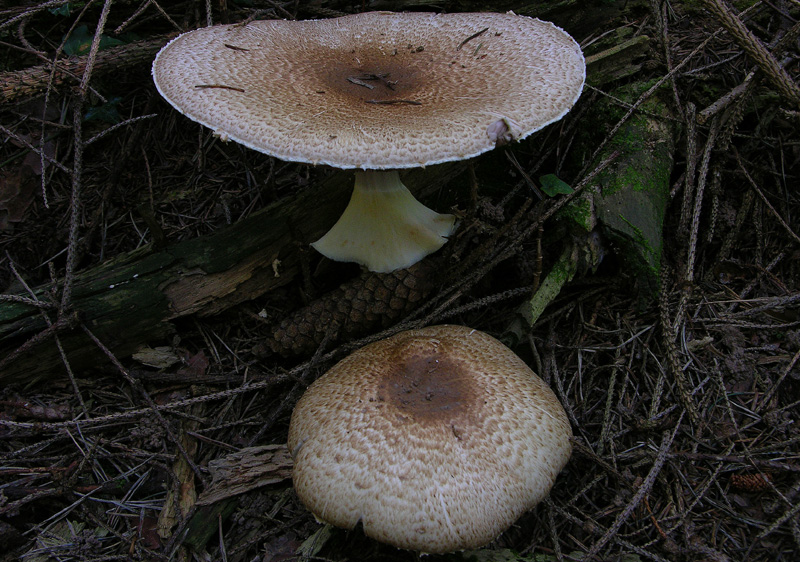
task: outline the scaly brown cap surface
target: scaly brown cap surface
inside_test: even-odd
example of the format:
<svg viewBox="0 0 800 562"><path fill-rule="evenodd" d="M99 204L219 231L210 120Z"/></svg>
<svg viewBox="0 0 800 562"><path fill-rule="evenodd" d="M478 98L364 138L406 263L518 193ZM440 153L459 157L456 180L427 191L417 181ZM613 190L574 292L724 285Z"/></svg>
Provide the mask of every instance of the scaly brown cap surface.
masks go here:
<svg viewBox="0 0 800 562"><path fill-rule="evenodd" d="M491 541L546 496L571 453L571 429L564 410L549 387L511 350L485 333L458 326L443 325L404 332L365 347L344 359L308 388L292 415L287 444L295 460L294 485L301 500L320 520L352 530L360 521L367 536L399 547L433 554L480 547Z"/></svg>
<svg viewBox="0 0 800 562"><path fill-rule="evenodd" d="M564 116L580 95L585 77L585 62L577 42L553 24L514 14L480 13L450 14L370 12L332 19L307 21L264 21L204 28L181 35L163 48L154 61L153 76L158 90L178 111L216 131L221 136L282 159L345 168L382 169L416 167L471 157L494 148L497 143L520 139Z"/></svg>

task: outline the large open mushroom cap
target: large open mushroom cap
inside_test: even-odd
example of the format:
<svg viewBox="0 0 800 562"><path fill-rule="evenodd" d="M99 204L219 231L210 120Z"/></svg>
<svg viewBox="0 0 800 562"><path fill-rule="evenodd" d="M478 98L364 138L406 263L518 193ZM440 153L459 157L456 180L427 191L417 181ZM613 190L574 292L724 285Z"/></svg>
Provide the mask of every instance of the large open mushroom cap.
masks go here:
<svg viewBox="0 0 800 562"><path fill-rule="evenodd" d="M571 429L566 414L552 391L519 357L497 340L481 332L464 327L444 325L409 331L367 346L344 359L309 387L298 403L291 419L288 441L295 462L294 485L301 500L320 520L352 530L360 521L367 536L400 547L434 554L480 547L494 539L524 513L545 497L569 458Z"/></svg>
<svg viewBox="0 0 800 562"><path fill-rule="evenodd" d="M452 14L370 12L332 19L307 21L263 21L203 28L179 36L160 51L152 68L157 89L177 110L228 138L281 159L346 168L381 169L417 167L474 156L494 148L497 143L520 139L564 116L579 97L585 77L585 64L579 45L555 25L515 14L480 13Z"/></svg>

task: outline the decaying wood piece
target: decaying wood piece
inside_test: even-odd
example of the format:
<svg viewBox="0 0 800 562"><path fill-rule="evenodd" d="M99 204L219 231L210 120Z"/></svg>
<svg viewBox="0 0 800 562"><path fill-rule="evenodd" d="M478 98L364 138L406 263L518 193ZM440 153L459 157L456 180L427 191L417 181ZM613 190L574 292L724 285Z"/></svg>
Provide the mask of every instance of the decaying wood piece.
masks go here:
<svg viewBox="0 0 800 562"><path fill-rule="evenodd" d="M284 199L237 223L210 235L179 243L157 250L149 246L78 274L73 287L73 303L77 317L119 357L127 356L144 343L161 341L173 331L171 320L193 314L208 316L292 282L300 269L300 247L318 238L333 224L346 205L352 185L352 174L339 171L316 187L293 198ZM48 327L39 309L20 303L0 302L0 362L25 342ZM0 381L23 380L30 383L36 379L64 375L56 346L46 337L41 343L0 367ZM464 165L456 163L408 171L403 181L417 195L436 189L460 173ZM58 334L74 369L106 361L82 330L72 329ZM47 301L53 293L53 286L43 286L34 291L40 300Z"/></svg>
<svg viewBox="0 0 800 562"><path fill-rule="evenodd" d="M209 462L209 467L212 477L212 484L197 497L196 508L187 527L183 544L201 552L211 536L218 532L219 522L226 519L238 507L238 496L272 484L278 484L292 477L293 463L286 444L279 444L251 447L233 452L222 458Z"/></svg>
<svg viewBox="0 0 800 562"><path fill-rule="evenodd" d="M649 37L641 35L632 38L601 52L586 57L587 71L587 83L596 87L624 78L634 75L641 70L642 61L649 47Z"/></svg>
<svg viewBox="0 0 800 562"><path fill-rule="evenodd" d="M43 93L51 82L55 86L67 83L71 80L76 84L80 82L81 77L85 70L89 56L75 56L58 60L54 72L52 63L40 65L16 71L0 72L0 103L7 103L26 99ZM97 76L111 72L118 72L122 69L151 62L158 51L168 42L171 36L161 36L156 38L102 50L98 52L93 69L93 75Z"/></svg>
<svg viewBox="0 0 800 562"><path fill-rule="evenodd" d="M220 459L211 461L208 468L212 476L212 482L208 489L203 491L197 499L196 506L207 506L219 501L271 484L278 483L291 478L293 463L286 444L250 447L234 452Z"/></svg>

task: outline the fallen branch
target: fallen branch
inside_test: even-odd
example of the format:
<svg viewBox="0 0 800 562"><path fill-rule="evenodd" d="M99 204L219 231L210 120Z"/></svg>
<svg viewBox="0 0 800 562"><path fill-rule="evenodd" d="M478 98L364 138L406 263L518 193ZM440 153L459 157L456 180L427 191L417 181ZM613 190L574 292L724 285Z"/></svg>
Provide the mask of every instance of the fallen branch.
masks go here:
<svg viewBox="0 0 800 562"><path fill-rule="evenodd" d="M800 108L800 88L790 75L779 63L766 47L721 0L703 0L703 5L717 18L720 23L733 37L740 46L758 66L783 97L795 106Z"/></svg>
<svg viewBox="0 0 800 562"><path fill-rule="evenodd" d="M55 86L67 83L79 84L89 62L89 55L58 59L54 73L52 62L16 71L0 72L0 103L13 102L30 98L44 93L50 83ZM105 73L115 73L125 68L150 63L156 54L169 40L172 36L160 36L156 38L107 49L98 52L94 61L93 76L96 77Z"/></svg>
<svg viewBox="0 0 800 562"><path fill-rule="evenodd" d="M301 248L322 235L335 221L346 205L352 182L351 173L341 172L333 175L318 186L293 198L282 200L239 222L208 236L182 242L157 250L150 246L135 251L76 275L72 288L73 309L82 323L118 357L128 356L145 342L162 340L173 332L172 320L190 315L209 316L292 282L300 270ZM39 334L48 328L40 307L16 300L0 303L0 381L7 382L61 376L63 371L56 346ZM107 363L107 359L81 330L59 331L59 338L74 369ZM436 189L460 172L464 165L448 164L409 172L403 181L417 194ZM48 285L34 290L37 299L47 303L61 288Z"/></svg>

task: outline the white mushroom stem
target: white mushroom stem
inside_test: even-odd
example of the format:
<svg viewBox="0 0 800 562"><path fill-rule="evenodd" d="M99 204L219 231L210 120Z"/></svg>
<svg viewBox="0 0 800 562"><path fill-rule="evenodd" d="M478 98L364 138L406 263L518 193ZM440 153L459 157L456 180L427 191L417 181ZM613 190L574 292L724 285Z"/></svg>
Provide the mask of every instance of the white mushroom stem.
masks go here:
<svg viewBox="0 0 800 562"><path fill-rule="evenodd" d="M453 215L437 213L417 201L400 179L397 170L385 171L357 171L355 175L355 186L349 204L335 225L321 238L311 246L332 260L356 262L375 272L387 272L408 267L440 248L455 228L455 219Z"/></svg>

